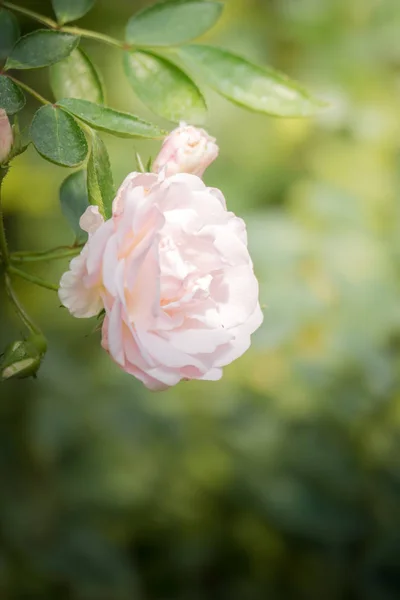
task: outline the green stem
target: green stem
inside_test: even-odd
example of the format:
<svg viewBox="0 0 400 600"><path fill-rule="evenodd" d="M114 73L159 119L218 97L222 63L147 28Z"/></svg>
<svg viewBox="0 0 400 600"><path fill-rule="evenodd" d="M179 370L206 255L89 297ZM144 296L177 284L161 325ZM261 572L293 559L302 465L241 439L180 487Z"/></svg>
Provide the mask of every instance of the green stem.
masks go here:
<svg viewBox="0 0 400 600"><path fill-rule="evenodd" d="M80 245L75 248L56 249L40 252L34 252L24 251L12 253L10 256L11 263L15 262L19 263L24 262L31 262L48 261L61 259L70 257L74 257L80 253L82 248Z"/></svg>
<svg viewBox="0 0 400 600"><path fill-rule="evenodd" d="M0 166L0 249L2 260L6 269L10 262L5 230L4 223L4 219L3 215L1 193L2 187L2 183L7 173L8 169Z"/></svg>
<svg viewBox="0 0 400 600"><path fill-rule="evenodd" d="M40 103L45 104L51 104L51 102L47 100L37 92L27 85L19 80L8 74L5 75L10 78L13 81L20 87L37 99Z"/></svg>
<svg viewBox="0 0 400 600"><path fill-rule="evenodd" d="M74 34L88 39L93 39L124 50L132 49L131 45L123 42L105 34L84 29L76 27L71 27L67 26L61 28L61 31L68 33Z"/></svg>
<svg viewBox="0 0 400 600"><path fill-rule="evenodd" d="M37 285L53 291L58 291L58 285L48 282L42 279L19 269L13 266L8 266L8 272Z"/></svg>
<svg viewBox="0 0 400 600"><path fill-rule="evenodd" d="M34 323L26 312L24 308L19 301L13 289L9 276L6 274L5 278L6 288L7 293L17 312L22 321L31 332L35 334L41 334L40 330Z"/></svg>
<svg viewBox="0 0 400 600"><path fill-rule="evenodd" d="M89 39L93 39L121 49L128 50L133 48L133 46L105 34L75 27L65 26L61 26L54 20L40 14L7 1L0 1L0 5L31 18L39 22L48 26L49 28L58 30L67 33L69 33Z"/></svg>
<svg viewBox="0 0 400 600"><path fill-rule="evenodd" d="M49 27L54 29L58 29L58 25L56 21L30 10L19 6L7 1L2 1L0 4L4 7L24 15L33 19Z"/></svg>

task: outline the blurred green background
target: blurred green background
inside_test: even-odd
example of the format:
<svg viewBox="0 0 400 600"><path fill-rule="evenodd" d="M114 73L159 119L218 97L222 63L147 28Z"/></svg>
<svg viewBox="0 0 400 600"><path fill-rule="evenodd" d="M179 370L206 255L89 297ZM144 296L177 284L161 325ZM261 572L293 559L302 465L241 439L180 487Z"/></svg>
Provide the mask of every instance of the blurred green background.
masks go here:
<svg viewBox="0 0 400 600"><path fill-rule="evenodd" d="M260 284L265 320L248 353L227 369L219 383L185 383L165 393L153 394L117 367L100 348L94 322L72 319L53 293L16 282L18 292L49 338L49 350L38 379L4 383L0 390L0 599L150 600L396 600L400 595L400 0L227 0L223 20L205 39L284 71L331 104L312 120L273 119L243 111L209 92L208 130L219 139L220 158L206 173L206 182L224 191L230 208L247 221L250 247ZM3 189L9 240L12 249L44 249L73 242L58 205L58 187L68 171L45 162L31 149L15 161ZM104 74L110 105L150 117L124 80L119 51L84 41L84 46ZM80 25L122 37L125 21L145 0L101 0ZM137 149L145 158L158 152L158 143L137 143L105 136L117 184L135 167L134 153ZM21 336L22 328L1 291L0 348ZM46 70L24 72L25 81L50 98ZM68 264L52 263L31 270L56 282ZM51 15L47 1L33 0L22 5ZM36 25L21 20L24 33ZM29 99L31 112L38 106Z"/></svg>

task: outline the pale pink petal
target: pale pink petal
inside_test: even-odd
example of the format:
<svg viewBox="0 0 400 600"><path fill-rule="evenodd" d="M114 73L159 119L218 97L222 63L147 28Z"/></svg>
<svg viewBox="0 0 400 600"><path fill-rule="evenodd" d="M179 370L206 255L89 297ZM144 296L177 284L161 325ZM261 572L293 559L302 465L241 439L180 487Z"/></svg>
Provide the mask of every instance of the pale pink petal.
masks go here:
<svg viewBox="0 0 400 600"><path fill-rule="evenodd" d="M90 205L88 207L80 218L79 224L81 229L89 234L93 234L104 222L104 217L100 214L98 206Z"/></svg>
<svg viewBox="0 0 400 600"><path fill-rule="evenodd" d="M87 287L84 282L84 278L86 273L86 260L88 248L85 246L80 255L74 258L70 264L70 270L63 274L61 279L58 293L62 304L68 308L72 315L78 318L88 318L97 315L103 307L99 286Z"/></svg>
<svg viewBox="0 0 400 600"><path fill-rule="evenodd" d="M123 367L125 364L125 358L124 347L123 332L122 309L120 301L116 299L106 322L106 319L103 324L103 329L105 329L107 322L107 342L108 350L115 361Z"/></svg>
<svg viewBox="0 0 400 600"><path fill-rule="evenodd" d="M243 354L250 347L252 333L261 325L263 316L258 303L258 284L247 248L247 236L244 222L226 209L225 199L220 191L206 187L196 173L200 166L195 164L197 154L183 155L178 147L173 160L185 161L193 172L167 176L171 165L163 167L160 175L131 173L123 183L114 202L112 219L103 223L96 209L91 207L82 218L82 225L89 233L89 239L81 255L72 261L70 271L63 276L60 286L60 298L73 314L90 317L104 307L106 312L102 330L102 345L117 364L152 390L164 389L184 380L198 379L217 381L222 375L222 368ZM198 140L197 153L207 140ZM159 158L161 162L167 154L163 151ZM185 136L190 134L186 131L179 134Z"/></svg>
<svg viewBox="0 0 400 600"><path fill-rule="evenodd" d="M217 381L221 379L223 374L222 369L218 368L215 368L211 369L201 377L202 380L213 381Z"/></svg>

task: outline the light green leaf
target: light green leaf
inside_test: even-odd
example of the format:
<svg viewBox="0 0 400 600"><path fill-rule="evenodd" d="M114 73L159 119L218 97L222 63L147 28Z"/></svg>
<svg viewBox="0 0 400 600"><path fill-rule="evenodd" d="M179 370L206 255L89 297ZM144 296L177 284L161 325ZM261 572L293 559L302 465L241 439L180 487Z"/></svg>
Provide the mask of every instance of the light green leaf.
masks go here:
<svg viewBox="0 0 400 600"><path fill-rule="evenodd" d="M47 30L37 30L19 39L17 43L14 47L6 64L6 69L28 69L44 67L55 63L67 57L77 46L79 42L80 37L59 31Z"/></svg>
<svg viewBox="0 0 400 600"><path fill-rule="evenodd" d="M21 110L24 106L26 101L23 93L19 87L8 77L4 75L0 75L0 108L4 109L7 113L7 114L11 115Z"/></svg>
<svg viewBox="0 0 400 600"><path fill-rule="evenodd" d="M88 148L85 135L72 116L55 106L47 105L39 109L36 113L33 119L30 130L31 138L37 150L42 156L50 161L63 166L72 167L77 166L82 163L88 153Z"/></svg>
<svg viewBox="0 0 400 600"><path fill-rule="evenodd" d="M92 9L91 8L95 5L95 0L52 0L53 8L57 17L58 22L61 24L79 19Z"/></svg>
<svg viewBox="0 0 400 600"><path fill-rule="evenodd" d="M156 126L137 117L131 114L119 111L84 100L66 98L57 103L58 104L96 129L101 130L120 137L132 137L155 138L163 137L165 133Z"/></svg>
<svg viewBox="0 0 400 600"><path fill-rule="evenodd" d="M218 48L201 45L192 45L181 48L180 53L183 58L188 60L191 65L199 70L206 83L228 99L240 105L253 110L277 116L296 117L313 115L323 104L313 98L298 84L292 81L284 75L269 68L255 65L245 59Z"/></svg>
<svg viewBox="0 0 400 600"><path fill-rule="evenodd" d="M146 8L132 17L128 22L126 32L126 38L128 42L142 46L161 46L178 45L198 37L212 27L221 15L223 8L223 4L219 2L196 0L168 0Z"/></svg>
<svg viewBox="0 0 400 600"><path fill-rule="evenodd" d="M4 61L9 55L13 47L20 36L20 33L18 21L14 14L4 9L0 9L0 62Z"/></svg>
<svg viewBox="0 0 400 600"><path fill-rule="evenodd" d="M68 98L72 97L82 99L101 104L104 102L104 93L101 79L93 64L85 53L80 48L76 48L67 58L50 67L50 82L54 95L56 99Z"/></svg>
<svg viewBox="0 0 400 600"><path fill-rule="evenodd" d="M112 174L110 162L106 147L100 136L93 131L92 138L91 152L88 164L87 181L89 202L99 207L100 211L106 219L110 217L112 213L112 204L115 194Z"/></svg>
<svg viewBox="0 0 400 600"><path fill-rule="evenodd" d="M80 228L79 222L80 218L87 208L89 204L88 199L86 180L86 173L83 169L69 175L63 182L60 189L60 203L62 212L69 223L76 236L76 243L82 243L86 241L87 237L87 233Z"/></svg>
<svg viewBox="0 0 400 600"><path fill-rule="evenodd" d="M206 105L204 97L194 82L179 68L168 60L147 52L138 51L124 53L124 68L128 79L134 91L140 99L156 113L169 120L175 122L185 119L193 123L202 123L206 112Z"/></svg>

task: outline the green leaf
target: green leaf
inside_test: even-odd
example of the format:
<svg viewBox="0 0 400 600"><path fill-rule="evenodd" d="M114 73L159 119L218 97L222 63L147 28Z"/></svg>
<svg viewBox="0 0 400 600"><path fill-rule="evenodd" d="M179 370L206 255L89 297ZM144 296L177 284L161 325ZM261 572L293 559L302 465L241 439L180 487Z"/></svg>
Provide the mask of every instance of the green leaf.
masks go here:
<svg viewBox="0 0 400 600"><path fill-rule="evenodd" d="M20 36L20 33L18 21L14 14L4 9L0 9L0 62L4 61L9 55L12 49Z"/></svg>
<svg viewBox="0 0 400 600"><path fill-rule="evenodd" d="M222 49L201 45L192 45L181 48L180 53L192 65L197 68L204 78L206 83L228 99L240 105L253 110L277 116L296 117L313 115L323 104L313 98L299 85L289 79L284 75L269 68L257 66L242 58Z"/></svg>
<svg viewBox="0 0 400 600"><path fill-rule="evenodd" d="M87 237L87 233L80 228L79 222L80 218L87 208L89 204L88 199L86 180L86 173L83 169L69 175L63 182L60 189L60 201L62 213L69 223L76 236L76 243L82 243L86 241Z"/></svg>
<svg viewBox="0 0 400 600"><path fill-rule="evenodd" d="M0 75L0 108L3 108L7 113L7 114L11 115L21 110L24 106L26 101L23 93L19 87L8 77L4 75Z"/></svg>
<svg viewBox="0 0 400 600"><path fill-rule="evenodd" d="M86 54L80 48L76 48L67 58L50 67L50 82L55 99L70 98L84 99L100 104L104 103L104 94L102 82L100 77L94 66Z"/></svg>
<svg viewBox="0 0 400 600"><path fill-rule="evenodd" d="M9 161L25 152L29 146L30 142L30 139L26 139L25 130L21 131L18 115L15 114L12 127L14 141L11 153L8 158Z"/></svg>
<svg viewBox="0 0 400 600"><path fill-rule="evenodd" d="M37 30L19 39L17 43L14 47L6 64L6 69L28 69L44 67L55 63L67 57L77 46L79 42L80 37L59 31L47 30Z"/></svg>
<svg viewBox="0 0 400 600"><path fill-rule="evenodd" d="M84 100L66 98L57 103L58 104L96 129L110 133L120 137L132 137L155 138L163 137L166 134L156 126L137 117L128 113L122 112Z"/></svg>
<svg viewBox="0 0 400 600"><path fill-rule="evenodd" d="M110 162L106 147L100 136L93 131L92 138L92 144L90 157L88 163L87 181L89 201L92 204L99 206L100 211L106 219L110 217L112 213L112 203L115 196L113 180Z"/></svg>
<svg viewBox="0 0 400 600"><path fill-rule="evenodd" d="M88 152L88 148L85 135L72 116L57 107L50 105L46 105L39 109L36 113L33 119L30 130L31 138L37 150L42 156L50 161L63 166L71 167L78 166L85 158Z"/></svg>
<svg viewBox="0 0 400 600"><path fill-rule="evenodd" d="M212 27L221 15L223 8L223 3L199 0L168 0L146 8L131 18L128 22L126 32L126 38L128 42L142 46L161 46L178 45L198 37Z"/></svg>
<svg viewBox="0 0 400 600"><path fill-rule="evenodd" d="M53 8L57 17L58 22L61 24L79 19L92 9L91 8L95 5L95 0L52 0Z"/></svg>
<svg viewBox="0 0 400 600"><path fill-rule="evenodd" d="M201 92L193 81L179 68L168 60L146 52L137 51L135 52L125 52L124 57L124 66L127 77L133 89L139 98L156 113L169 120L175 122L185 119L193 123L199 123L203 122L206 110L205 100Z"/></svg>

